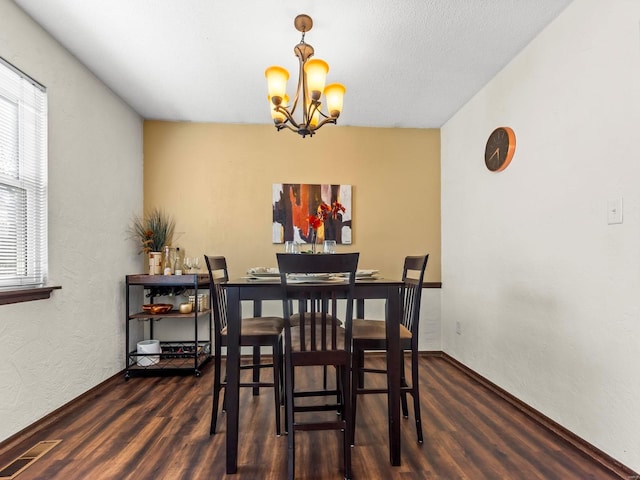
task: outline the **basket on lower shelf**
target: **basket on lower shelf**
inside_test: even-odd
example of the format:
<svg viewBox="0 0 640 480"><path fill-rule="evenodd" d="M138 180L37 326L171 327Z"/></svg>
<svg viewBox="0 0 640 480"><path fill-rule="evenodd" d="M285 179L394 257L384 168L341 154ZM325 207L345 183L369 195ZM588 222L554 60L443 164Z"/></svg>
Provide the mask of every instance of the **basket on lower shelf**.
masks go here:
<svg viewBox="0 0 640 480"><path fill-rule="evenodd" d="M160 354L162 351L159 340L150 339L152 340L144 340L137 343L137 365L143 367L155 365L160 361Z"/></svg>

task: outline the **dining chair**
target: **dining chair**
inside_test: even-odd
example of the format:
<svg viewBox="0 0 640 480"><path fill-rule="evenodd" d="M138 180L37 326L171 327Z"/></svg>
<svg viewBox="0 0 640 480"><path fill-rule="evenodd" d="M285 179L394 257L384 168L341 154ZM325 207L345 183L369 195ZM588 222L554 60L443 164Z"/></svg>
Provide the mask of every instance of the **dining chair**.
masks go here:
<svg viewBox="0 0 640 480"><path fill-rule="evenodd" d="M403 417L408 418L407 393L412 395L418 443L423 443L420 408L418 369L418 334L422 288L423 281L429 255L421 256L407 256L404 261L401 292L402 308L402 316L400 320L400 351L402 359L401 388L401 401ZM385 322L379 320L353 319L353 330L352 399L353 431L352 429L351 445L355 445L355 435L357 400L357 395L368 394L387 394L388 388L365 388L365 373L386 373L386 369L365 368L365 351L386 351L386 329ZM411 383L406 382L405 370L404 353L407 349L411 352Z"/></svg>
<svg viewBox="0 0 640 480"><path fill-rule="evenodd" d="M288 478L292 480L295 475L295 435L297 431L340 430L343 435L343 466L345 479L351 479L351 454L349 442L351 437L352 421L350 409L350 392L351 339L355 277L359 257L358 253L323 255L285 254L277 253L277 259L281 281L284 318L285 410L288 435ZM301 374L306 383L313 376L303 373L306 368L333 366L338 370L337 382L334 389L310 385L305 389L296 384L296 376ZM338 318L338 305L344 306L343 325L331 319ZM338 411L339 417L333 413L327 418L308 414L322 411L327 412ZM292 325L293 305L297 305L299 326ZM337 403L329 403L328 397L335 397Z"/></svg>
<svg viewBox="0 0 640 480"><path fill-rule="evenodd" d="M241 327L240 346L254 347L253 363L240 365L240 370L251 370L255 373L251 382L240 382L239 387L250 387L254 389L265 387L273 387L275 407L276 431L277 436L281 436L281 424L280 415L282 383L283 331L284 321L281 317L256 317L241 319ZM226 258L222 256L205 256L205 262L209 273L210 291L212 302L214 326L214 377L212 411L210 433L215 435L221 390L226 387L226 376L222 381L221 360L221 348L227 346L227 308L226 293L224 285L229 280ZM264 346L272 347L272 361L268 363L261 363L260 355L254 353ZM273 382L260 381L260 377L255 372L267 368L273 368ZM222 401L224 410L225 400Z"/></svg>

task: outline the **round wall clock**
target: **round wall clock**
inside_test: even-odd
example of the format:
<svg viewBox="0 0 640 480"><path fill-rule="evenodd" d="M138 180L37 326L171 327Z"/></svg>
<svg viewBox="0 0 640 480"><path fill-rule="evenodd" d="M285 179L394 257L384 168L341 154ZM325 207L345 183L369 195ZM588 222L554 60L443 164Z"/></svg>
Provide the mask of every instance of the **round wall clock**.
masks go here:
<svg viewBox="0 0 640 480"><path fill-rule="evenodd" d="M499 127L492 132L487 141L485 151L485 164L490 171L499 172L505 169L510 163L515 152L516 141L514 131L509 127Z"/></svg>

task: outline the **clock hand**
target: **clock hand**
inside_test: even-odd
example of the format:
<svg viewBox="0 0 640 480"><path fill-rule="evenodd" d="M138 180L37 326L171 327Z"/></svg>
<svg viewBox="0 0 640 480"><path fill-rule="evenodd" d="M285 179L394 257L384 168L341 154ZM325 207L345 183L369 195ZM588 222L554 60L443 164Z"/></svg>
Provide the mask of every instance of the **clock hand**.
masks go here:
<svg viewBox="0 0 640 480"><path fill-rule="evenodd" d="M497 156L499 160L500 153L500 149L499 146L491 156L489 159L490 162L495 156Z"/></svg>

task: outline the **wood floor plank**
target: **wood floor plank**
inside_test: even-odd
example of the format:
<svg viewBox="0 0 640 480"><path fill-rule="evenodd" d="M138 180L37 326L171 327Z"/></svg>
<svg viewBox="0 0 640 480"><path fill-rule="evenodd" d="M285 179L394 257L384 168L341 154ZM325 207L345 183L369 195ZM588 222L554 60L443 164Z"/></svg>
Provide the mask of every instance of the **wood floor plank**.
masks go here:
<svg viewBox="0 0 640 480"><path fill-rule="evenodd" d="M76 407L69 409L52 421L0 447L0 466L5 465L38 441L59 438L62 442L21 474L18 480L45 479L83 480L88 479L186 479L286 479L287 463L287 436L276 437L272 389L262 389L260 396L252 396L250 389L242 389L240 399L241 412L237 474L226 476L225 471L226 415L220 413L216 435L209 435L211 405L212 367L210 362L203 368L201 377L190 376L122 379L94 392ZM417 444L413 409L410 402L409 419L402 419L402 466L392 467L389 462L386 398L382 395L365 395L358 399L356 445L352 450L354 479L445 479L519 479L606 480L623 478L607 470L442 358L426 355L420 359L420 378L424 444ZM341 440L339 432L296 432L296 475L300 480L341 479ZM323 374L319 370L310 376L297 378L301 382L320 382ZM374 367L384 367L384 356L367 357L367 363ZM384 376L378 376L371 385L384 387Z"/></svg>

